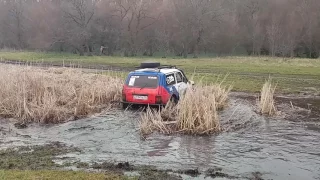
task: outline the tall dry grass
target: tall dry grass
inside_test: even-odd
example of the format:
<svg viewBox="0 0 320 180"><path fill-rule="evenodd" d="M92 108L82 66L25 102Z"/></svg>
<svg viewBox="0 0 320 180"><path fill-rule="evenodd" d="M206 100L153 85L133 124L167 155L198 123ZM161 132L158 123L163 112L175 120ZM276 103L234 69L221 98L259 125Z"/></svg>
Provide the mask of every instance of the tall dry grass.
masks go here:
<svg viewBox="0 0 320 180"><path fill-rule="evenodd" d="M262 88L261 91L261 96L259 102L259 108L261 113L267 115L271 116L276 114L277 112L277 108L276 110L274 99L274 95L276 87L276 86L272 84L272 80L270 77L265 83Z"/></svg>
<svg viewBox="0 0 320 180"><path fill-rule="evenodd" d="M172 132L172 128L171 130L164 121L162 116L161 111L156 110L149 107L145 110L147 111L141 115L140 128L140 133L144 135L149 134L157 130L165 134L168 134Z"/></svg>
<svg viewBox="0 0 320 180"><path fill-rule="evenodd" d="M154 131L158 131L165 134L176 132L190 134L199 134L197 135L209 134L221 131L220 121L218 115L218 110L222 109L226 104L231 87L226 87L219 84L208 86L196 86L188 88L185 95L182 97L176 106L170 103L167 104L165 108L160 111L147 108L146 112L141 114L141 118L140 129L142 134L148 134Z"/></svg>
<svg viewBox="0 0 320 180"><path fill-rule="evenodd" d="M52 68L47 70L33 67L5 65L0 65L0 116L15 118L23 122L57 123L89 115L100 111L105 108L111 107L111 102L121 100L121 87L122 83L120 79L109 76L94 74L84 73L79 70L64 68Z"/></svg>

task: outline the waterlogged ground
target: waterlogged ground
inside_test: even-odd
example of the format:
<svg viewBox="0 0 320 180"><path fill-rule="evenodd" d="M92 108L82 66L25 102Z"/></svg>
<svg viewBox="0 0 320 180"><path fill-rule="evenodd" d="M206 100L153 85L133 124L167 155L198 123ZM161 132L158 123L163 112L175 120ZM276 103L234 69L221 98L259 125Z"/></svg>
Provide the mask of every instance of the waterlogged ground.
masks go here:
<svg viewBox="0 0 320 180"><path fill-rule="evenodd" d="M151 165L161 169L183 170L194 169L204 172L210 169L220 170L226 177L220 179L260 179L320 179L320 111L317 99L299 99L277 98L278 108L282 113L276 118L265 118L256 113L255 105L255 98L234 94L230 101L229 107L224 111L220 115L225 132L209 137L198 137L178 135L169 136L156 134L149 136L145 139L141 138L138 128L139 114L131 111L124 112L119 110L99 117L94 117L58 125L45 126L31 125L25 129L17 129L7 120L1 120L0 127L0 148L4 148L23 145L37 145L53 141L57 141L78 147L82 152L73 152L59 157L65 161L80 161L90 163L94 162L101 163L106 161L111 162L129 162L136 165ZM208 179L203 174L194 179ZM182 176L186 179L191 179L191 176Z"/></svg>

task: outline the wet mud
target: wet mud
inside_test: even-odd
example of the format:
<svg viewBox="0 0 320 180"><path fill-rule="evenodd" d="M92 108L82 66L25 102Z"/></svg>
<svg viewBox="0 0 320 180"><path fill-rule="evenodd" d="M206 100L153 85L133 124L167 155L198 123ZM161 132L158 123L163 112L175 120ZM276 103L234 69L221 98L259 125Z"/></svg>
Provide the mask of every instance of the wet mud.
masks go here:
<svg viewBox="0 0 320 180"><path fill-rule="evenodd" d="M148 171L143 172L147 174L151 172L161 173L165 172L178 173L182 179L320 179L320 125L318 98L302 99L280 97L276 98L277 108L281 113L275 117L265 117L260 115L256 106L256 95L232 94L228 107L219 114L224 132L216 135L208 136L162 135L155 133L142 140L138 127L139 112L115 110L114 112L98 116L65 123L57 125L44 125L32 124L23 129L18 129L8 120L0 120L0 149L21 146L39 145L53 141L57 141L82 150L59 154L57 163L64 163L68 162L72 164L78 161L77 168L98 167L104 163L125 170L134 170L138 167L155 167Z"/></svg>
<svg viewBox="0 0 320 180"><path fill-rule="evenodd" d="M62 167L54 162L56 156L64 154L71 152L80 152L80 150L76 148L67 146L59 142L53 142L43 145L24 146L20 147L13 147L5 149L0 150L0 169L6 169L33 170L46 169Z"/></svg>

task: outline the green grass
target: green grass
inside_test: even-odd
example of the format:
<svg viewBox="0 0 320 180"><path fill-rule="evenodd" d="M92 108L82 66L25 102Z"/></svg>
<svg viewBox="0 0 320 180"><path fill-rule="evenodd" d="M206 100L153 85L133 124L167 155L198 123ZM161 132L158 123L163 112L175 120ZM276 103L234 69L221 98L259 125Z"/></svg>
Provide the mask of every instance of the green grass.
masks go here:
<svg viewBox="0 0 320 180"><path fill-rule="evenodd" d="M100 180L98 179L105 180L125 180L130 178L122 175L115 172L103 173L94 173L83 171L68 171L56 170L63 168L68 165L59 165L54 162L55 156L66 154L65 153L79 151L75 148L69 147L59 143L52 143L47 145L42 146L22 147L12 149L0 150L0 180L40 180L53 180L57 179L70 180ZM83 162L81 167L86 168ZM138 179L133 177L130 179Z"/></svg>
<svg viewBox="0 0 320 180"><path fill-rule="evenodd" d="M78 149L69 147L59 143L52 143L42 146L22 147L3 150L0 150L0 169L13 169L28 170L32 169L33 170L37 170L51 168L57 168L62 167L54 162L55 156L65 154L71 152L75 152L79 151Z"/></svg>
<svg viewBox="0 0 320 180"><path fill-rule="evenodd" d="M5 60L17 60L33 62L42 62L64 64L72 63L74 64L86 66L95 66L98 70L100 65L106 65L123 68L132 68L147 60L153 60L161 62L163 64L175 65L184 70L189 77L196 71L195 80L196 82L203 78L203 82L211 83L216 81L220 75L230 74L224 83L232 83L235 91L254 92L258 92L269 75L272 77L274 82L277 83L277 93L292 93L307 92L313 94L320 94L320 59L289 59L265 57L233 57L188 59L176 58L167 58L167 59L147 57L135 57L131 58L121 57L91 56L81 56L73 54L63 53L20 52L0 52L0 59ZM122 77L125 77L126 73L116 73Z"/></svg>
<svg viewBox="0 0 320 180"><path fill-rule="evenodd" d="M70 180L100 180L135 180L139 179L143 180L152 179L157 180L163 179L174 180L179 179L177 175L168 174L167 172L155 169L150 166L137 166L131 165L125 166L108 162L104 162L100 164L95 162L91 165L84 162L70 162L66 160L61 164L55 163L55 160L60 160L59 155L64 155L71 152L80 152L79 148L69 147L65 145L57 142L54 142L49 144L40 146L19 147L8 149L0 150L0 180L13 180L17 179L28 180L53 180L57 179ZM75 171L65 170L69 167L74 167L81 168L81 171ZM137 172L137 175L124 175L126 171L132 171L130 170ZM94 169L96 172L89 172ZM107 173L100 173L105 172Z"/></svg>
<svg viewBox="0 0 320 180"><path fill-rule="evenodd" d="M125 180L130 179L134 180L138 178L131 177L133 178L126 177L122 175L118 175L113 173L90 173L82 171L63 171L49 170L33 171L27 170L29 171L13 170L0 170L0 180Z"/></svg>

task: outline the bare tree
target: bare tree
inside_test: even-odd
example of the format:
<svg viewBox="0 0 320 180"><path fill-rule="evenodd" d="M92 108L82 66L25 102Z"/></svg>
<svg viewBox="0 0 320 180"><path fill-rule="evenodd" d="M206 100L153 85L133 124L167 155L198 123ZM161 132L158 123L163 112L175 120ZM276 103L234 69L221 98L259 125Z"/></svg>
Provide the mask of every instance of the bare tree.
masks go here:
<svg viewBox="0 0 320 180"><path fill-rule="evenodd" d="M0 26L0 48L4 48L6 45L6 38L5 38L6 36L5 35L7 32L5 28L3 27L5 26ZM4 1L0 1L0 24L4 24L5 22L5 17L6 11L7 11L5 7L5 3Z"/></svg>
<svg viewBox="0 0 320 180"><path fill-rule="evenodd" d="M178 24L174 27L176 32L175 36L181 43L180 48L184 57L186 57L188 53L194 54L194 57L197 57L199 53L199 46L203 41L203 37L205 33L210 33L209 28L211 32L217 27L220 22L219 20L225 11L222 7L221 4L222 1L218 0L198 0L200 1L192 0L184 0L186 1L173 0L173 4L175 16L175 20L174 24Z"/></svg>
<svg viewBox="0 0 320 180"><path fill-rule="evenodd" d="M287 9L285 16L282 21L282 28L281 26L282 32L282 38L281 36L282 41L278 50L282 56L287 57L291 57L291 58L295 56L295 51L298 47L299 43L302 39L301 40L302 30L304 28L297 23L295 22L300 21L302 19L298 16L296 11L294 9L296 8L289 8L292 10L288 11Z"/></svg>
<svg viewBox="0 0 320 180"><path fill-rule="evenodd" d="M164 53L163 58L166 58L170 53L170 42L171 38L170 27L170 23L168 22L170 18L166 17L167 18L163 18L160 25L163 27L159 27L156 31L155 29L155 35L157 39L159 45L159 49Z"/></svg>
<svg viewBox="0 0 320 180"><path fill-rule="evenodd" d="M6 47L24 49L34 49L75 52L81 55L94 53L106 55L112 55L118 53L127 56L135 56L139 53L150 56L159 51L166 57L170 53L180 56L186 57L191 53L193 57L197 57L202 53L209 53L221 55L230 54L237 52L247 53L251 55L262 55L318 58L320 50L320 10L320 0L314 0L190 0L48 0L0 0L0 48ZM98 51L102 46L104 51Z"/></svg>
<svg viewBox="0 0 320 180"><path fill-rule="evenodd" d="M267 3L265 1L261 0L247 0L239 2L239 6L241 14L240 22L241 24L242 29L242 33L245 37L245 41L244 45L247 50L248 54L256 55L260 55L260 52L265 38L264 34L265 34L263 25L264 21L263 16L265 7L267 7Z"/></svg>
<svg viewBox="0 0 320 180"><path fill-rule="evenodd" d="M131 9L128 16L127 34L128 38L128 43L130 51L130 56L135 56L140 45L138 41L139 36L141 32L155 24L159 19L162 13L152 8L158 7L157 6L159 2L160 1L154 0L140 0L132 2L131 3ZM150 10L153 9L153 11Z"/></svg>
<svg viewBox="0 0 320 180"><path fill-rule="evenodd" d="M64 0L64 2L62 5L64 14L67 21L66 22L66 28L65 30L68 34L66 38L68 43L77 50L82 56L84 52L90 53L92 52L92 48L89 42L91 37L90 28L91 23L95 12L95 7L96 1L88 0Z"/></svg>
<svg viewBox="0 0 320 180"><path fill-rule="evenodd" d="M303 31L303 36L302 41L306 49L306 53L307 57L311 58L315 58L319 56L319 49L316 48L316 43L315 45L316 39L316 35L319 30L319 24L318 20L319 14L318 10L319 6L319 1L313 0L302 0L300 4L299 5L299 11L302 19Z"/></svg>
<svg viewBox="0 0 320 180"><path fill-rule="evenodd" d="M280 47L280 41L283 34L282 35L281 26L280 28L281 23L274 15L270 23L270 24L267 28L267 33L268 39L267 37L269 44L269 50L272 56L274 57L278 51Z"/></svg>
<svg viewBox="0 0 320 180"><path fill-rule="evenodd" d="M24 34L25 28L25 22L26 20L24 14L24 5L25 1L21 0L15 0L17 1L10 0L12 1L6 1L2 2L2 7L4 11L2 15L5 19L2 21L3 31L2 33L6 35L8 39L10 46L16 48L22 49L26 47L27 46Z"/></svg>

